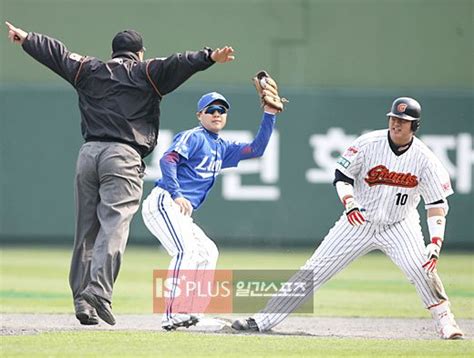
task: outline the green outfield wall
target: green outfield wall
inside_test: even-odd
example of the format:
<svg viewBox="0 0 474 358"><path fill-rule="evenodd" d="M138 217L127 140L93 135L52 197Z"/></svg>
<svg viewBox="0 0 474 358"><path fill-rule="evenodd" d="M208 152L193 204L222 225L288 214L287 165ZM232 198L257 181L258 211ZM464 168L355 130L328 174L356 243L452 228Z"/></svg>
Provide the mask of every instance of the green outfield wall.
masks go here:
<svg viewBox="0 0 474 358"><path fill-rule="evenodd" d="M291 101L286 112L279 117L276 132L263 158L242 163L239 169L224 172L204 206L195 213L195 219L218 244L310 246L320 241L341 214L342 209L331 183L334 163L338 155L353 138L365 131L386 127L385 114L394 98L402 95L415 96L423 104L423 122L419 134L448 168L456 194L451 197L447 234L450 247L474 247L473 200L474 49L473 0L203 0L76 0L0 0L0 21L9 20L23 29L49 34L61 40L73 51L105 59L109 57L111 39L116 32L133 27L143 33L148 57L162 57L177 51L229 44L236 49L236 61L225 65L218 65L193 77L187 84L165 98L162 105L162 128L158 149L147 159L148 169L145 193L151 191L153 179L160 175L157 160L176 132L196 125L194 105L202 93L214 90L222 91L232 102L232 110L224 136L240 140L250 139L256 132L261 113L249 79L257 70L265 68L278 79L283 92ZM82 142L76 96L73 89L52 73L27 56L19 47L8 43L4 26L0 32L0 239L5 242L72 242L74 223L73 182L76 156ZM137 214L131 232L131 241L154 243Z"/></svg>
<svg viewBox="0 0 474 358"><path fill-rule="evenodd" d="M277 130L263 158L242 162L238 169L224 171L204 206L195 213L195 219L209 235L222 244L309 245L321 239L341 214L342 208L331 183L336 158L356 136L367 130L386 127L385 115L394 97L407 94L418 98L423 105L423 122L419 134L444 163L450 172L456 193L451 197L447 234L452 245L473 246L473 167L474 159L473 136L473 94L466 92L448 92L405 90L375 91L353 90L285 90L291 101L286 112L278 117ZM3 119L1 123L1 188L0 235L5 239L53 239L70 241L73 231L73 179L76 156L82 141L79 124L80 117L76 105L76 96L72 88L60 86L56 87L32 86L1 89ZM157 161L177 131L197 125L195 114L195 103L202 93L218 89L228 97L232 106L224 136L238 140L249 140L255 133L262 115L252 88L223 87L219 88L204 86L197 88L187 86L164 99L160 145L147 160L148 170L145 192L151 191L154 179L160 175ZM132 235L134 241L153 242L138 214L133 222Z"/></svg>
<svg viewBox="0 0 474 358"><path fill-rule="evenodd" d="M45 33L59 38L73 51L102 58L110 56L110 42L115 33L126 28L134 28L143 33L148 56L166 56L172 52L231 44L237 52L237 62L200 77L200 81L210 83L245 84L253 72L264 67L284 83L293 85L385 88L394 87L472 87L474 47L473 0L222 0L1 0L0 19L8 20L27 30ZM57 81L54 75L30 65L32 60L20 56L8 45L6 36L0 36L1 67L0 78L2 82L30 82Z"/></svg>

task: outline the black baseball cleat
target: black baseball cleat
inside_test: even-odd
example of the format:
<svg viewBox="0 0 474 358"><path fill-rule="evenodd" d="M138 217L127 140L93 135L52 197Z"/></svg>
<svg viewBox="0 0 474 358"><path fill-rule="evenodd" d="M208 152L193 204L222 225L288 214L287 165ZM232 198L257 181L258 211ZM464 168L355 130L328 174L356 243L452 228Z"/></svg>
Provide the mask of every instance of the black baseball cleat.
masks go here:
<svg viewBox="0 0 474 358"><path fill-rule="evenodd" d="M231 326L234 330L243 331L251 331L258 332L259 330L258 326L255 320L251 317L248 318L244 320L237 320L233 322Z"/></svg>
<svg viewBox="0 0 474 358"><path fill-rule="evenodd" d="M175 314L172 318L165 320L162 323L162 327L164 330L171 331L176 330L176 329L181 327L188 328L195 325L199 322L199 318L193 315L182 313L178 313L180 314Z"/></svg>
<svg viewBox="0 0 474 358"><path fill-rule="evenodd" d="M111 309L111 306L109 302L103 298L88 292L84 290L81 294L82 298L88 303L96 310L99 317L104 321L110 325L115 325L116 321Z"/></svg>
<svg viewBox="0 0 474 358"><path fill-rule="evenodd" d="M92 310L88 310L80 311L76 312L76 317L82 325L97 325L99 322L99 318L95 309L90 309Z"/></svg>

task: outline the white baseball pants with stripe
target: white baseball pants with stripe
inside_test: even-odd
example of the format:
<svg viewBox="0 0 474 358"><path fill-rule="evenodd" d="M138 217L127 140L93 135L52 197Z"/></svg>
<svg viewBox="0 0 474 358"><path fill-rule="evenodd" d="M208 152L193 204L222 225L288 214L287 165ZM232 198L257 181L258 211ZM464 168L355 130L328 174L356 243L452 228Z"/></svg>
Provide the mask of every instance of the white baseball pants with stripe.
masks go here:
<svg viewBox="0 0 474 358"><path fill-rule="evenodd" d="M209 277L209 270L215 270L219 253L215 243L194 223L192 218L181 214L180 208L173 200L168 192L156 186L144 201L142 207L142 216L145 224L150 231L161 243L172 258L168 268L168 278L178 279L180 270L195 270L197 275L201 272L206 272L206 277ZM199 309L193 306L193 296L185 302L181 299L175 300L177 282L170 291L171 296L163 319L170 319L174 313L200 313L203 309L203 303L202 299L197 300ZM189 276L189 271L185 272Z"/></svg>
<svg viewBox="0 0 474 358"><path fill-rule="evenodd" d="M414 285L426 308L436 305L448 299L442 284L437 273L427 274L422 266L426 261L425 246L418 217L411 217L395 224L382 226L366 222L363 226L354 227L349 224L344 213L299 272L292 277L288 282L304 282L312 284L313 289L308 291L304 297L280 296L275 295L270 299L265 308L253 317L261 331L269 330L283 320L302 303L313 297L312 292L317 290L326 282L357 258L377 249L383 252L404 272L410 283Z"/></svg>

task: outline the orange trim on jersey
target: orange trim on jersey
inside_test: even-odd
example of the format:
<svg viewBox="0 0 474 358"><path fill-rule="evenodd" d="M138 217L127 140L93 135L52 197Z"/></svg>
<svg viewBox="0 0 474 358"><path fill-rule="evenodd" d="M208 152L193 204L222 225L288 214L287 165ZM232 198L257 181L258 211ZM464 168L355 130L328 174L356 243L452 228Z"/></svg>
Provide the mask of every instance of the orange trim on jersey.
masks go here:
<svg viewBox="0 0 474 358"><path fill-rule="evenodd" d="M163 97L155 84L152 79L149 73L149 66L151 62L152 61L148 61L146 67L146 74L149 81L156 92L160 97L160 98Z"/></svg>
<svg viewBox="0 0 474 358"><path fill-rule="evenodd" d="M383 165L378 165L368 171L367 176L364 180L369 186L382 185L395 186L399 187L412 188L416 187L418 184L418 177L410 173L403 173L393 172Z"/></svg>
<svg viewBox="0 0 474 358"><path fill-rule="evenodd" d="M87 55L85 58L84 56L82 60L79 68L74 79L74 85L78 84L77 83L78 78L81 71L84 63L87 59Z"/></svg>

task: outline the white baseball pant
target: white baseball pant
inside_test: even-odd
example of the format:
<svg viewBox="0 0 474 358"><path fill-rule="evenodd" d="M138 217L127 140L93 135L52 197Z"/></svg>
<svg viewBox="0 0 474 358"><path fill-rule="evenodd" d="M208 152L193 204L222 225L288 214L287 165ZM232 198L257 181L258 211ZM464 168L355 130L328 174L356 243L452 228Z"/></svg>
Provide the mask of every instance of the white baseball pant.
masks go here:
<svg viewBox="0 0 474 358"><path fill-rule="evenodd" d="M364 255L373 250L379 250L385 253L404 273L410 282L414 285L426 308L436 305L448 299L440 279L436 272L428 275L422 266L426 261L425 246L418 217L411 217L392 225L377 225L367 222L363 225L354 227L349 224L344 213L318 247L299 272L292 277L289 282L312 282L312 290L308 291L305 297L275 296L271 298L264 309L253 317L261 331L268 330L277 325L301 304L312 297L312 291L316 291L326 282L357 258Z"/></svg>
<svg viewBox="0 0 474 358"><path fill-rule="evenodd" d="M176 295L179 275L181 270L194 270L196 277L194 277L198 282L200 273L206 272L206 278L209 278L209 272L215 270L219 253L215 243L209 239L200 227L194 223L192 218L181 213L180 208L173 200L168 192L159 187L155 187L144 201L142 208L142 216L145 224L150 231L162 244L172 258L168 268L168 278L173 277L173 284L165 313L163 319L170 319L174 313L202 313L205 305L200 297L193 306L194 298L199 293L194 291L194 295L185 301L181 300L174 300ZM185 272L189 277L189 271ZM187 277L188 281L193 278Z"/></svg>

